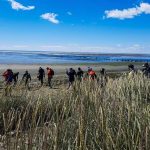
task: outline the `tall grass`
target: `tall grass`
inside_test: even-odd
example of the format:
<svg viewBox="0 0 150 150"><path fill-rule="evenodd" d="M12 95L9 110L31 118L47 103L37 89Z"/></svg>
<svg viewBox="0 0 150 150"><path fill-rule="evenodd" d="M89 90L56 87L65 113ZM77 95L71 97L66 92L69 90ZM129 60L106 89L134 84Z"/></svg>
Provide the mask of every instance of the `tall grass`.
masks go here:
<svg viewBox="0 0 150 150"><path fill-rule="evenodd" d="M51 91L44 88L37 91L28 91L21 89L18 87L13 90L10 97L1 96L0 99L0 141L1 149L18 149L22 150L26 149L49 150L100 150L150 150L150 104L149 106L150 98L150 81L139 73L131 77L124 75L116 79L108 79L106 86L102 87L100 81L84 81L81 83L76 82L73 89L68 91L64 89L55 90Z"/></svg>

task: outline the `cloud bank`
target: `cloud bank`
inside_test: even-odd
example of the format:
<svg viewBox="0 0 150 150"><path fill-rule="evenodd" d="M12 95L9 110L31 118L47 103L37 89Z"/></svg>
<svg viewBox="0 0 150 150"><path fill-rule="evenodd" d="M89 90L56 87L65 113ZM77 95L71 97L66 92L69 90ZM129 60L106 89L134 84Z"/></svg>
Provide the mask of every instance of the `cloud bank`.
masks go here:
<svg viewBox="0 0 150 150"><path fill-rule="evenodd" d="M35 9L35 6L24 6L20 3L19 3L14 0L8 0L9 3L10 1L12 9L17 10L31 10Z"/></svg>
<svg viewBox="0 0 150 150"><path fill-rule="evenodd" d="M135 8L131 8L120 10L117 9L113 10L108 10L110 11L106 10L105 13L105 18L114 18L123 20L126 19L131 19L142 14L150 14L150 4L148 3L141 3L140 6L136 6Z"/></svg>
<svg viewBox="0 0 150 150"><path fill-rule="evenodd" d="M57 24L59 24L60 23L58 19L56 18L58 15L54 13L44 13L46 14L42 14L40 17L43 19L47 20L52 23Z"/></svg>

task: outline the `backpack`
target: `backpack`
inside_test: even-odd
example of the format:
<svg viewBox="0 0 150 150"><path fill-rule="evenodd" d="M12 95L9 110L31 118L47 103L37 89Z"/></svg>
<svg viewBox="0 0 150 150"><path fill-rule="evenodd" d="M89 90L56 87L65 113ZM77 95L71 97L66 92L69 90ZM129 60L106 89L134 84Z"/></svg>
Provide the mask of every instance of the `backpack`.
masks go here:
<svg viewBox="0 0 150 150"><path fill-rule="evenodd" d="M51 71L52 76L54 76L54 70L52 68Z"/></svg>
<svg viewBox="0 0 150 150"><path fill-rule="evenodd" d="M93 70L89 72L89 74L91 78L91 79L95 80L93 79L97 77L95 72Z"/></svg>

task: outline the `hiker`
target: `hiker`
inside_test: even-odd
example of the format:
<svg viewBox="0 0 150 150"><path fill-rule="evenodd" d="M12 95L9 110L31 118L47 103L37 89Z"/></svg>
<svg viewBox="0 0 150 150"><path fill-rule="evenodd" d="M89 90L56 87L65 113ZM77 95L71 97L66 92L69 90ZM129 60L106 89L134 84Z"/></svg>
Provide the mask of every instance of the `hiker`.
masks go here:
<svg viewBox="0 0 150 150"><path fill-rule="evenodd" d="M11 69L7 69L3 74L3 76L5 79L6 85L10 85L12 83L13 79L13 73Z"/></svg>
<svg viewBox="0 0 150 150"><path fill-rule="evenodd" d="M17 84L18 80L19 72L13 74L14 86Z"/></svg>
<svg viewBox="0 0 150 150"><path fill-rule="evenodd" d="M78 81L82 81L84 72L83 71L79 66L76 76L77 74L77 77Z"/></svg>
<svg viewBox="0 0 150 150"><path fill-rule="evenodd" d="M4 88L5 92L5 96L6 96L10 95L11 97L12 87L10 85L12 84L13 78L13 71L11 69L7 69L3 74L3 76L5 79L5 83L6 87Z"/></svg>
<svg viewBox="0 0 150 150"><path fill-rule="evenodd" d="M106 72L105 68L102 68L100 71L100 75L103 76L107 75L106 74Z"/></svg>
<svg viewBox="0 0 150 150"><path fill-rule="evenodd" d="M51 68L47 67L47 71L48 81L49 88L52 88L51 82L54 75L54 70Z"/></svg>
<svg viewBox="0 0 150 150"><path fill-rule="evenodd" d="M133 64L129 64L128 66L128 70L131 71L135 71L134 65Z"/></svg>
<svg viewBox="0 0 150 150"><path fill-rule="evenodd" d="M99 77L100 86L103 87L106 85L107 81L106 71L105 68L102 68L100 71L100 79Z"/></svg>
<svg viewBox="0 0 150 150"><path fill-rule="evenodd" d="M68 89L72 86L74 81L75 81L75 76L77 75L75 70L72 68L70 68L69 71L67 69L66 74L68 75L69 81Z"/></svg>
<svg viewBox="0 0 150 150"><path fill-rule="evenodd" d="M88 71L87 75L88 75L92 68L90 67L88 67Z"/></svg>
<svg viewBox="0 0 150 150"><path fill-rule="evenodd" d="M88 71L87 72L83 74L83 79L85 82L88 78L89 80L89 72L91 71L91 67L88 67Z"/></svg>
<svg viewBox="0 0 150 150"><path fill-rule="evenodd" d="M41 83L41 86L43 86L43 80L45 77L45 73L44 69L40 67L38 73L38 78Z"/></svg>
<svg viewBox="0 0 150 150"><path fill-rule="evenodd" d="M129 73L129 77L133 77L135 72L135 69L133 64L129 64L128 67Z"/></svg>
<svg viewBox="0 0 150 150"><path fill-rule="evenodd" d="M31 76L27 70L26 70L22 78L22 80L25 80L25 87L26 85L29 89L29 80L31 83Z"/></svg>
<svg viewBox="0 0 150 150"><path fill-rule="evenodd" d="M88 73L89 79L95 80L97 77L96 72L95 74L95 70L94 72L92 68L88 68Z"/></svg>
<svg viewBox="0 0 150 150"><path fill-rule="evenodd" d="M147 63L143 64L142 68L143 67L142 71L143 73L146 77L150 77L150 67L148 63Z"/></svg>

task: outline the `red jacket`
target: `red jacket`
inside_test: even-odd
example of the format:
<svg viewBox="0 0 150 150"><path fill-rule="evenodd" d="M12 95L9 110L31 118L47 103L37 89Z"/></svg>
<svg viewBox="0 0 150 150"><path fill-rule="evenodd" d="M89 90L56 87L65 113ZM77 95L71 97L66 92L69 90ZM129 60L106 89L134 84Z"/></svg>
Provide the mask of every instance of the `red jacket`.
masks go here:
<svg viewBox="0 0 150 150"><path fill-rule="evenodd" d="M92 70L88 72L88 73L90 77L90 78L94 80L96 78L96 74L95 71Z"/></svg>
<svg viewBox="0 0 150 150"><path fill-rule="evenodd" d="M47 73L48 77L52 77L54 74L52 69L50 67L47 71Z"/></svg>
<svg viewBox="0 0 150 150"><path fill-rule="evenodd" d="M13 78L13 74L12 70L8 70L3 73L3 77L5 78L5 81L10 82L12 82Z"/></svg>
<svg viewBox="0 0 150 150"><path fill-rule="evenodd" d="M7 81L9 76L9 72L7 71L6 70L3 74L3 76L5 79L5 81Z"/></svg>

